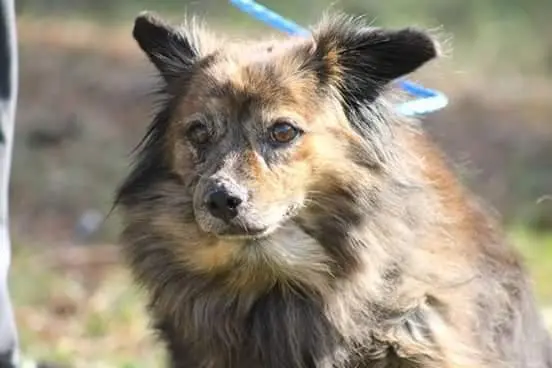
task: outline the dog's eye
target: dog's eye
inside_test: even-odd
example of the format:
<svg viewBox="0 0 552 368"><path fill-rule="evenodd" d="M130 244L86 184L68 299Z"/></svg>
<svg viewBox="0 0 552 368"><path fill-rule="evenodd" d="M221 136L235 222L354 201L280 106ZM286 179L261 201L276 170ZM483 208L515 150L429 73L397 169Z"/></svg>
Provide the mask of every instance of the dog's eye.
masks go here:
<svg viewBox="0 0 552 368"><path fill-rule="evenodd" d="M208 128L205 124L200 121L193 121L189 126L186 132L186 136L192 143L196 145L200 145L204 144L208 142L210 138L210 132Z"/></svg>
<svg viewBox="0 0 552 368"><path fill-rule="evenodd" d="M276 143L281 144L289 143L295 139L301 134L301 130L294 126L290 121L286 120L279 120L271 126L269 130L271 140Z"/></svg>

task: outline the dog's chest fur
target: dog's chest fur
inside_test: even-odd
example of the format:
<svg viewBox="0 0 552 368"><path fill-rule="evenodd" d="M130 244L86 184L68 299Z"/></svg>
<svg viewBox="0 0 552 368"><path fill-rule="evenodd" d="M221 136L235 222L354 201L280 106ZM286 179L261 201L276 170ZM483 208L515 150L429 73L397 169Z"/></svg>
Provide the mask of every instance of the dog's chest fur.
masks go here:
<svg viewBox="0 0 552 368"><path fill-rule="evenodd" d="M236 299L232 302L206 298L196 301L188 300L189 305L183 307L178 316L160 316L157 327L164 340L170 344L169 350L177 354L172 356L172 367L177 368L191 367L204 368L353 368L384 367L415 367L412 363L400 357L401 351L390 341L384 341L386 333L398 326L392 326L386 329L380 326L390 326L389 321L375 321L375 315L358 319L358 328L362 332L357 341L333 323L323 305L310 296L306 297L299 292L294 293L277 287L253 301L240 300ZM183 326L179 331L176 326Z"/></svg>

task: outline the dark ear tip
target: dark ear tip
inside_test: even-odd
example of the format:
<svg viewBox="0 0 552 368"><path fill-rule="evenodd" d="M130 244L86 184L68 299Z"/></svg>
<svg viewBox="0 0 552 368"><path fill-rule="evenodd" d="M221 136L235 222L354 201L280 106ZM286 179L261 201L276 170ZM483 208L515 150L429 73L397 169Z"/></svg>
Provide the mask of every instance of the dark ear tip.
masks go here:
<svg viewBox="0 0 552 368"><path fill-rule="evenodd" d="M135 19L133 30L133 35L135 39L139 40L145 35L153 30L161 28L165 28L165 23L156 13L149 11L145 10L140 12Z"/></svg>
<svg viewBox="0 0 552 368"><path fill-rule="evenodd" d="M428 32L424 30L413 27L409 27L398 31L398 35L407 43L415 47L425 56L426 60L429 60L441 56L441 48L439 43L435 37L434 37Z"/></svg>

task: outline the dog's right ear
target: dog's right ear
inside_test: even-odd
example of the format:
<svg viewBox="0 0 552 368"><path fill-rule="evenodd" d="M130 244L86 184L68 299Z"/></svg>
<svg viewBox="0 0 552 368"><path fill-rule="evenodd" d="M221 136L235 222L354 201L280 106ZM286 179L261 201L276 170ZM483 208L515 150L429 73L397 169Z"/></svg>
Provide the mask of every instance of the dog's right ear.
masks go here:
<svg viewBox="0 0 552 368"><path fill-rule="evenodd" d="M146 11L141 13L136 17L133 32L133 36L141 48L156 67L166 82L169 82L173 78L181 76L190 70L191 67L200 56L197 46L193 44L192 39L184 30L180 30L171 26L154 14Z"/></svg>

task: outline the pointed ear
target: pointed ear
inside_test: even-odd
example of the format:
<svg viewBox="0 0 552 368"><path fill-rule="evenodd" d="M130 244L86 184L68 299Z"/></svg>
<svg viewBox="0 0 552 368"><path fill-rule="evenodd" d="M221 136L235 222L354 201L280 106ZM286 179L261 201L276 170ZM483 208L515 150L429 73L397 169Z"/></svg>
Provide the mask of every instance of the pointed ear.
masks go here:
<svg viewBox="0 0 552 368"><path fill-rule="evenodd" d="M144 51L150 60L156 67L167 83L173 78L181 75L190 69L193 64L199 57L199 52L196 45L194 45L190 36L166 23L156 15L148 12L142 12L136 17L133 32L133 36L142 50Z"/></svg>
<svg viewBox="0 0 552 368"><path fill-rule="evenodd" d="M342 17L337 17L332 23L326 24L314 32L314 49L307 64L315 71L322 83L332 83L343 93L345 98L354 98L360 101L375 99L383 87L394 80L412 72L430 60L436 57L438 53L437 44L426 32L412 28L394 30L366 27L357 19Z"/></svg>

